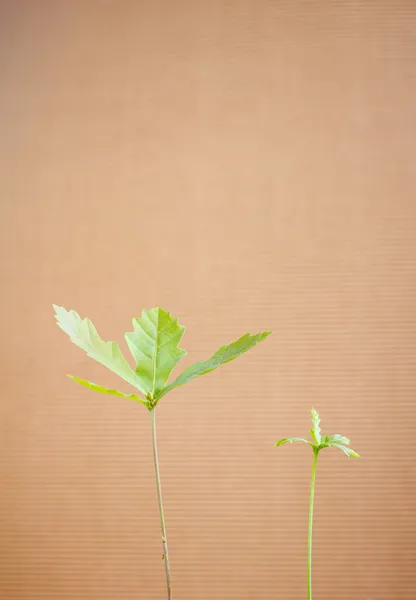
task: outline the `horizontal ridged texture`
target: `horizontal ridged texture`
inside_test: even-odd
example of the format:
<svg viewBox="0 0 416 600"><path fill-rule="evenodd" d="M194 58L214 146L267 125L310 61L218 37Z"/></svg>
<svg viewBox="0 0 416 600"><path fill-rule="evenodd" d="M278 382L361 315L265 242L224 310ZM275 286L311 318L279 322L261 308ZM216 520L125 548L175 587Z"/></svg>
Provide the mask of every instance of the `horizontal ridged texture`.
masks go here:
<svg viewBox="0 0 416 600"><path fill-rule="evenodd" d="M314 548L314 594L319 600L413 600L416 531L414 437L416 372L415 267L416 263L415 144L415 4L409 0L352 1L215 0L209 1L18 0L0 3L2 93L0 99L0 149L2 321L0 429L0 599L9 600L164 600L165 592L148 411L137 402L90 391L64 377L67 372L128 394L135 391L66 340L54 323L52 303L72 307L92 318L104 340L117 340L127 360L131 360L122 334L142 307L165 306L188 328L180 345L188 350L182 367L209 357L218 347L249 331L275 331L263 344L220 369L172 392L158 405L158 437L175 600L306 599L306 538L311 451L302 445L273 448L275 441L286 435L304 435L312 406L320 412L327 432L345 432L362 458L354 462L335 450L322 453L317 476Z"/></svg>

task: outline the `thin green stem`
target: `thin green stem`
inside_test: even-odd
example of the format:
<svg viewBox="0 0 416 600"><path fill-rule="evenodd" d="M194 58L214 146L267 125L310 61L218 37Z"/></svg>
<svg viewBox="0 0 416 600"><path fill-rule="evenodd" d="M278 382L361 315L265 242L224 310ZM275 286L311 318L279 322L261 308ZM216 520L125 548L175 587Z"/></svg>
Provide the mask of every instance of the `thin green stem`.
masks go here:
<svg viewBox="0 0 416 600"><path fill-rule="evenodd" d="M160 474L158 454L156 432L156 426L155 407L150 411L151 421L153 451L156 480L158 501L162 538L163 557L165 570L168 600L172 600L172 593L170 567L166 533L166 525L164 515Z"/></svg>
<svg viewBox="0 0 416 600"><path fill-rule="evenodd" d="M313 521L314 502L315 482L317 462L319 451L317 448L314 448L314 458L312 472L310 494L309 520L308 539L308 600L312 600L312 543Z"/></svg>

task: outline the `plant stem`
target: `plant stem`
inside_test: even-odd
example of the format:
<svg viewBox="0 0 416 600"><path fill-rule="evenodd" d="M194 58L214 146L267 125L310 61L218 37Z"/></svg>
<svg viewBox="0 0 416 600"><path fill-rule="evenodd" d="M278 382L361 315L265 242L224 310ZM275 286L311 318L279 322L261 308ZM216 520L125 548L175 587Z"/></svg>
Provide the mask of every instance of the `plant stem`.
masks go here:
<svg viewBox="0 0 416 600"><path fill-rule="evenodd" d="M308 600L312 600L312 542L313 520L314 502L315 482L317 461L319 452L318 448L314 448L314 458L312 472L310 494L309 520L308 541Z"/></svg>
<svg viewBox="0 0 416 600"><path fill-rule="evenodd" d="M172 593L170 568L167 539L166 534L166 527L164 515L160 474L158 454L156 432L156 427L155 408L150 411L151 421L153 451L156 480L159 509L160 520L162 536L163 557L165 570L166 581L168 600L172 600Z"/></svg>

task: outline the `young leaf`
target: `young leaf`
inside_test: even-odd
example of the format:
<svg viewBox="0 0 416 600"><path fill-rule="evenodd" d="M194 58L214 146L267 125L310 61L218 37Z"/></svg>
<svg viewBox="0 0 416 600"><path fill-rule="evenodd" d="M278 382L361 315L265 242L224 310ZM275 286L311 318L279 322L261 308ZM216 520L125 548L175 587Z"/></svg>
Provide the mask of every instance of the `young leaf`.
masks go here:
<svg viewBox="0 0 416 600"><path fill-rule="evenodd" d="M254 335L246 334L233 343L223 346L209 359L205 361L196 363L184 370L171 384L164 388L156 398L158 400L171 390L184 384L199 376L210 372L216 369L222 365L238 357L266 338L272 331L267 331Z"/></svg>
<svg viewBox="0 0 416 600"><path fill-rule="evenodd" d="M184 334L185 328L179 325L177 319L172 317L169 313L158 307L150 310L143 310L141 318L133 318L134 331L125 334L126 341L137 363L136 372L150 391L153 397L157 396L166 384L171 372L181 357L187 354L185 350L178 348L178 344Z"/></svg>
<svg viewBox="0 0 416 600"><path fill-rule="evenodd" d="M321 430L319 426L320 422L320 418L318 412L314 409L311 410L312 418L312 422L313 426L310 432L315 442L318 446L321 444Z"/></svg>
<svg viewBox="0 0 416 600"><path fill-rule="evenodd" d="M150 391L146 384L139 375L134 372L123 356L119 347L116 342L106 342L101 339L91 321L87 318L83 319L73 310L68 311L63 307L53 305L56 313L57 324L64 332L68 334L72 342L84 350L88 355L114 372L127 382L138 389L145 395Z"/></svg>
<svg viewBox="0 0 416 600"><path fill-rule="evenodd" d="M327 443L329 447L334 447L339 449L345 453L348 457L352 457L359 458L361 457L353 450L342 444L334 442Z"/></svg>
<svg viewBox="0 0 416 600"><path fill-rule="evenodd" d="M339 434L335 434L331 436L327 436L326 441L329 444L333 442L334 443L338 443L344 445L349 445L351 441L347 438Z"/></svg>
<svg viewBox="0 0 416 600"><path fill-rule="evenodd" d="M293 443L302 442L307 444L312 445L311 442L303 438L284 438L275 443L275 447L277 447L283 445L287 443Z"/></svg>
<svg viewBox="0 0 416 600"><path fill-rule="evenodd" d="M127 398L141 403L147 406L148 402L134 394L126 394L114 389L110 389L80 378L70 375L68 375L69 378L88 388L98 392L116 396Z"/></svg>

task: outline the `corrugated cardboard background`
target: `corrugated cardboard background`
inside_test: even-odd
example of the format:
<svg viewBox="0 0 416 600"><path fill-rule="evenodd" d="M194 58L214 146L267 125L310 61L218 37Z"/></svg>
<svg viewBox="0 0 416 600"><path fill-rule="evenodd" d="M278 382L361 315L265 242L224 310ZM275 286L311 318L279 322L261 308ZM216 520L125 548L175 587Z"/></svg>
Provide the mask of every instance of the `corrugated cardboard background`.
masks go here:
<svg viewBox="0 0 416 600"><path fill-rule="evenodd" d="M183 345L188 351L187 363L209 356L216 348L246 332L273 328L274 335L247 355L165 397L158 412L160 451L175 600L305 599L308 492L311 452L300 446L272 448L280 436L307 434L311 405L321 412L324 431L347 434L364 459L353 462L335 450L323 453L317 479L315 537L315 596L320 600L410 600L414 598L415 533L415 229L415 112L416 6L409 0L352 1L124 0L29 1L1 2L1 278L2 282L0 468L0 596L2 600L158 600L165 597L148 412L139 404L90 392L65 378L67 371L103 384L119 385L114 376L74 347L54 323L52 303L61 304L91 318L104 338L120 341L141 309L159 305L173 312L188 329Z"/></svg>

